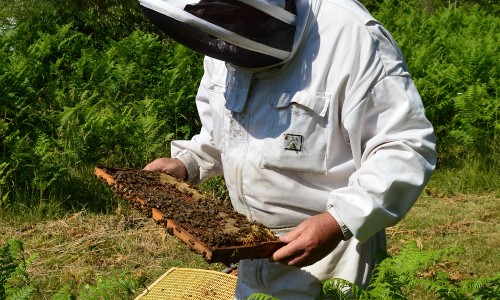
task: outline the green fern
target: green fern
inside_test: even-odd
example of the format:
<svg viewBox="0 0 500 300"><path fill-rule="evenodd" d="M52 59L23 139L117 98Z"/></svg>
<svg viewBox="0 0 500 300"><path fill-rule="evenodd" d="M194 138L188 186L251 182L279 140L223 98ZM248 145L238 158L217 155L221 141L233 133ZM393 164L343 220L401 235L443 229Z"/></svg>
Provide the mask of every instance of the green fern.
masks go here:
<svg viewBox="0 0 500 300"><path fill-rule="evenodd" d="M65 285L55 294L49 299L54 300L76 300L76 298L72 293L70 285Z"/></svg>
<svg viewBox="0 0 500 300"><path fill-rule="evenodd" d="M323 291L322 300L351 299L409 299L412 291L418 287L431 292L439 299L497 299L500 291L500 273L488 278L464 281L457 285L450 280L448 274L434 268L430 278L423 278L419 274L432 268L446 255L448 251L421 251L413 242L406 245L396 257L387 257L378 264L373 272L370 284L366 291L347 281L336 278L326 281L323 285Z"/></svg>
<svg viewBox="0 0 500 300"><path fill-rule="evenodd" d="M279 300L278 298L262 293L253 293L246 299L249 300Z"/></svg>
<svg viewBox="0 0 500 300"><path fill-rule="evenodd" d="M0 251L0 299L29 299L34 291L34 289L30 284L30 280L28 272L28 268L32 263L36 256L34 255L27 257L25 255L23 243L17 240L10 240Z"/></svg>
<svg viewBox="0 0 500 300"><path fill-rule="evenodd" d="M323 300L336 300L359 299L374 299L371 295L356 285L346 280L338 278L333 278L328 280L323 283L322 296L318 299Z"/></svg>
<svg viewBox="0 0 500 300"><path fill-rule="evenodd" d="M464 282L463 287L465 289L476 299L489 299L500 298L500 272L489 278L484 278L473 281L468 281Z"/></svg>
<svg viewBox="0 0 500 300"><path fill-rule="evenodd" d="M18 288L7 297L6 300L28 300L32 299L33 291L34 293L34 288L31 286L23 286L25 287Z"/></svg>
<svg viewBox="0 0 500 300"><path fill-rule="evenodd" d="M391 32L408 61L408 67L420 93L426 108L426 113L436 131L441 163L454 163L455 158L468 153L480 154L493 153L498 146L499 100L498 96L499 76L499 56L498 29L500 18L483 5L438 6L430 11L421 9L422 1L385 0L380 6L375 15Z"/></svg>
<svg viewBox="0 0 500 300"><path fill-rule="evenodd" d="M139 280L133 277L128 274L124 274L119 278L104 278L100 276L97 279L97 283L94 285L88 285L83 288L79 293L77 299L87 300L90 299L108 300L117 299L125 299L133 295L136 289L141 286Z"/></svg>
<svg viewBox="0 0 500 300"><path fill-rule="evenodd" d="M8 187L6 187L6 184L8 180L10 173L12 172L9 167L10 164L6 162L2 162L1 164L0 162L0 208L1 208L8 205L8 200L9 194L10 192Z"/></svg>
<svg viewBox="0 0 500 300"><path fill-rule="evenodd" d="M6 292L5 287L7 282L11 275L15 270L17 266L17 262L13 255L11 248L11 244L14 242L9 242L0 249L0 299L6 299Z"/></svg>
<svg viewBox="0 0 500 300"><path fill-rule="evenodd" d="M489 97L486 84L475 84L469 87L465 92L455 98L455 106L457 113L454 118L454 129L450 131L450 135L467 146L473 148L479 148L484 150L488 145L488 141L492 141L498 133L496 127L500 120L497 115L500 113L500 100Z"/></svg>

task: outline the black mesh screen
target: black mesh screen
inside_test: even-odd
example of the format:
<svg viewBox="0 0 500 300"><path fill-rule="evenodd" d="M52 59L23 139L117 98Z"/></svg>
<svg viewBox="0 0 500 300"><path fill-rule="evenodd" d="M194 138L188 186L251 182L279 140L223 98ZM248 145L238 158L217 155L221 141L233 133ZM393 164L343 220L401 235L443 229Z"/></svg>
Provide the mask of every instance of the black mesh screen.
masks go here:
<svg viewBox="0 0 500 300"><path fill-rule="evenodd" d="M198 3L193 5L187 5L184 10L200 18L210 22L244 37L275 48L287 51L291 51L295 32L295 26L283 22L261 11L236 0L202 0ZM292 6L289 8L295 10L294 1L289 1Z"/></svg>
<svg viewBox="0 0 500 300"><path fill-rule="evenodd" d="M244 49L230 44L211 36L196 28L166 16L148 8L142 7L145 14L151 21L170 37L176 41L195 51L214 58L232 63L238 66L250 68L254 68L263 67L280 63L280 59L274 57Z"/></svg>

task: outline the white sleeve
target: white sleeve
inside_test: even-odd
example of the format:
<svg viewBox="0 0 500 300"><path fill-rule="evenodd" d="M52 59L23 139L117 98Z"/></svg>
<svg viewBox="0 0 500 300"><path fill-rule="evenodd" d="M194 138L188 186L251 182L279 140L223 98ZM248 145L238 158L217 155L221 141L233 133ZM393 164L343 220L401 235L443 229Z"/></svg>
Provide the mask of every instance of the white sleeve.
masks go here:
<svg viewBox="0 0 500 300"><path fill-rule="evenodd" d="M190 140L179 140L171 142L171 157L180 159L184 164L188 172L188 181L195 183L199 183L204 179L210 177L220 175L222 171L221 157L220 150L214 145L212 136L213 130L213 124L208 94L208 88L211 82L212 62L211 58L205 58L204 63L204 74L201 81L196 98L196 104L198 112L202 125L201 131Z"/></svg>
<svg viewBox="0 0 500 300"><path fill-rule="evenodd" d="M329 195L327 210L333 215L337 216L359 241L365 241L373 235L385 228L393 225L403 218L420 194L434 169L436 161L436 154L433 127L425 116L424 109L419 95L411 79L405 76L389 76L378 82L369 95L349 112L343 121L353 153L357 170L350 176L348 186L334 191Z"/></svg>

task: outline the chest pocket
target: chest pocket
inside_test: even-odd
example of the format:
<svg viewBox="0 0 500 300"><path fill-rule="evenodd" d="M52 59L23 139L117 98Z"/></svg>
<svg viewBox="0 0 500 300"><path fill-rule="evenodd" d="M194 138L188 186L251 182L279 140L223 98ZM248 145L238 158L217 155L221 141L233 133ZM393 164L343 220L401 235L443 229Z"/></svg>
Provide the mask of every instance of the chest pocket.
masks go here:
<svg viewBox="0 0 500 300"><path fill-rule="evenodd" d="M272 96L270 100L270 108L269 117L267 123L267 134L264 144L263 154L261 164L261 168L274 168L287 170L308 172L325 174L327 170L326 165L326 152L328 139L327 124L327 113L330 99L321 93L313 93L305 91L301 91L293 93L282 93Z"/></svg>

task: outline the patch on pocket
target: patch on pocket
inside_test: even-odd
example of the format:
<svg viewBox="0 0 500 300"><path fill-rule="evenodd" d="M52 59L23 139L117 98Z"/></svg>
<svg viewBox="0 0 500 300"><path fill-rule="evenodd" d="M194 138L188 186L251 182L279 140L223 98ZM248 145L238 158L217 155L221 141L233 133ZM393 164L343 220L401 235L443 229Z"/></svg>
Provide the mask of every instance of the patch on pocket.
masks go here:
<svg viewBox="0 0 500 300"><path fill-rule="evenodd" d="M301 135L291 134L285 134L284 137L284 148L285 150L294 151L302 151L303 143L305 138Z"/></svg>

